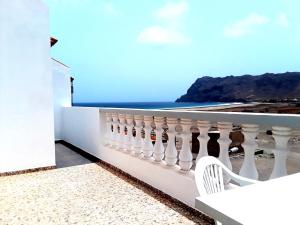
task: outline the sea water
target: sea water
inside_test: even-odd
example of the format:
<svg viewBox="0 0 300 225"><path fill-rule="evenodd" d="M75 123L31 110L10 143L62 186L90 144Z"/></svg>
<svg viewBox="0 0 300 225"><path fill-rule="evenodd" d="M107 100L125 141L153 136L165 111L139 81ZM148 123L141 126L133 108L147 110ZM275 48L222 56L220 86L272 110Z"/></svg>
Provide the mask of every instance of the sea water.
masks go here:
<svg viewBox="0 0 300 225"><path fill-rule="evenodd" d="M144 109L162 109L183 108L204 107L215 106L226 105L229 103L214 102L194 103L187 103L167 102L109 102L105 103L97 102L86 102L84 103L74 103L73 106L93 107L97 107L118 108L123 108Z"/></svg>

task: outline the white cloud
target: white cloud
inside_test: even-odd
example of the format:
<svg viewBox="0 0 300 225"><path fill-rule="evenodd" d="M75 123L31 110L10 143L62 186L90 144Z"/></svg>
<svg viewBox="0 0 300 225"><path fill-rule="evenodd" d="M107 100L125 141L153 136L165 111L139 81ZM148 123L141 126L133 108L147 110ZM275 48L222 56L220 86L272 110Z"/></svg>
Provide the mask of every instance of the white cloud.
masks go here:
<svg viewBox="0 0 300 225"><path fill-rule="evenodd" d="M184 15L189 9L189 5L187 1L179 1L177 2L169 2L161 8L157 10L155 14L158 19L162 19L169 20L178 19Z"/></svg>
<svg viewBox="0 0 300 225"><path fill-rule="evenodd" d="M284 13L280 13L277 20L279 26L283 27L284 28L288 28L289 26L289 20L286 14Z"/></svg>
<svg viewBox="0 0 300 225"><path fill-rule="evenodd" d="M185 36L185 35L178 31L158 25L159 26L152 26L145 29L139 34L138 39L137 39L139 43L150 44L158 45L173 44L185 44L189 42L189 38Z"/></svg>
<svg viewBox="0 0 300 225"><path fill-rule="evenodd" d="M163 45L179 45L186 44L190 42L190 38L185 35L183 31L183 17L189 9L189 3L185 0L178 1L170 1L160 8L154 12L154 19L156 19L156 25L152 25L142 30L139 34L137 40L140 43L146 44Z"/></svg>
<svg viewBox="0 0 300 225"><path fill-rule="evenodd" d="M224 35L227 37L237 38L253 34L259 26L265 25L265 24L269 23L269 19L265 16L254 13L253 13L248 16L248 17L237 22L227 27L225 27L224 31Z"/></svg>
<svg viewBox="0 0 300 225"><path fill-rule="evenodd" d="M106 2L105 4L104 2L103 8L106 13L110 15L117 15L118 13L118 12L114 4L110 2Z"/></svg>

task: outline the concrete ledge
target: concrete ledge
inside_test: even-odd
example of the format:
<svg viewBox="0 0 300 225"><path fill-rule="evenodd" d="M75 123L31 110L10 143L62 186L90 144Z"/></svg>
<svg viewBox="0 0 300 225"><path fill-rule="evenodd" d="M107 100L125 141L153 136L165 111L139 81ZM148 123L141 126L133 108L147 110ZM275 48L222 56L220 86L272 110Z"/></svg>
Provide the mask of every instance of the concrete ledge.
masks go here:
<svg viewBox="0 0 300 225"><path fill-rule="evenodd" d="M172 167L166 166L164 162L158 163L154 162L153 159L149 160L144 159L140 156L135 156L129 153L116 150L109 147L103 147L99 153L99 158L105 162L110 164L127 173L137 179L142 181L147 184L157 189L182 202L192 208L194 208L195 198L199 196L194 177L194 171L190 171L186 173L181 172L178 166Z"/></svg>
<svg viewBox="0 0 300 225"><path fill-rule="evenodd" d="M43 167L30 169L17 171L8 172L0 173L0 177L9 176L23 174L35 172L43 171L47 170L56 169L56 166L51 166L47 167Z"/></svg>

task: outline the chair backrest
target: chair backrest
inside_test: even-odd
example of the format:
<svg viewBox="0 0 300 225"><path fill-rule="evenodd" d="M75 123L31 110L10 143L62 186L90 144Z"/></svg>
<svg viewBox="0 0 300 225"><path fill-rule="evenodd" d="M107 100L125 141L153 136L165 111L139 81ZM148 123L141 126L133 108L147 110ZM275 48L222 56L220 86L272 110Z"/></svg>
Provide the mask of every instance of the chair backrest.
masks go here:
<svg viewBox="0 0 300 225"><path fill-rule="evenodd" d="M220 161L213 157L209 156L205 157L202 157L198 162L196 166L195 173L195 178L197 187L200 194L202 196L206 194L212 194L218 192L224 191L224 187L223 170L222 168L223 166Z"/></svg>
<svg viewBox="0 0 300 225"><path fill-rule="evenodd" d="M241 186L249 185L252 184L259 183L259 181L254 180L243 177L238 175L234 173L229 169L221 162L217 158L210 156L206 156L201 158L197 163L195 171L195 178L197 187L200 195L211 194L218 192L224 191L224 179L223 175L225 172L227 178L229 179L227 183L231 180L233 180Z"/></svg>

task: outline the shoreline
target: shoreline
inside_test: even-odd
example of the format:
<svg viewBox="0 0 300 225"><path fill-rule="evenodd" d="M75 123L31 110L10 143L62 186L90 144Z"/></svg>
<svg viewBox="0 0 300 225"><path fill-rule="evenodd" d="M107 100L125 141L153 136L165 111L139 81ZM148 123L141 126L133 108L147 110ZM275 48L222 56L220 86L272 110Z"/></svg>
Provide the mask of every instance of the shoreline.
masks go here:
<svg viewBox="0 0 300 225"><path fill-rule="evenodd" d="M210 111L217 110L230 109L240 107L249 107L256 106L262 103L224 103L224 104L212 106L194 107L179 108L175 108L176 110L185 111ZM171 108L170 110L172 110Z"/></svg>
<svg viewBox="0 0 300 225"><path fill-rule="evenodd" d="M123 103L122 107L114 106L106 107L100 106L95 103L93 105L88 103L80 105L78 103L72 106L86 107L107 108L130 109L156 110L167 110L165 111L171 110L178 111L195 112L204 111L227 112L236 112L255 113L259 113L292 114L300 114L300 102L280 102L274 103L258 102L240 103L236 102L228 103L219 103L211 104L199 103L199 105L191 105L183 106L178 107L174 106L166 107L142 107L147 106L147 102L142 102L142 105L139 105L139 107L132 107L133 103ZM114 103L109 103L112 104Z"/></svg>
<svg viewBox="0 0 300 225"><path fill-rule="evenodd" d="M228 112L235 112L256 113L265 113L286 114L300 114L300 104L294 103L269 103L257 102L254 102L250 103L242 103L238 104L234 103L228 103L228 105L223 105L203 107L197 107L181 109L177 109L175 110L182 111L207 111Z"/></svg>
<svg viewBox="0 0 300 225"><path fill-rule="evenodd" d="M236 105L237 106L245 105L245 103L216 103L215 105L211 105L195 106L180 107L166 108L161 108L158 110L186 110L191 111L189 110L194 110L196 109L197 111L203 109L207 110L211 108L213 109L221 107L220 108L232 107Z"/></svg>

